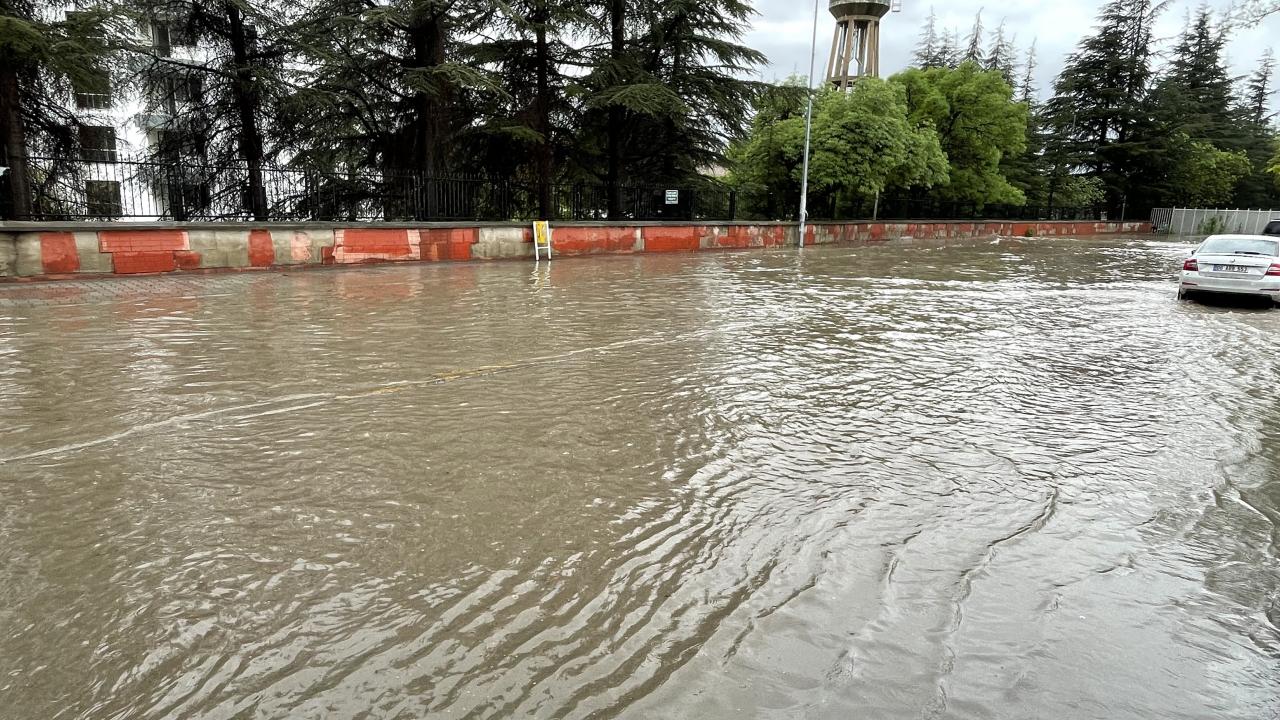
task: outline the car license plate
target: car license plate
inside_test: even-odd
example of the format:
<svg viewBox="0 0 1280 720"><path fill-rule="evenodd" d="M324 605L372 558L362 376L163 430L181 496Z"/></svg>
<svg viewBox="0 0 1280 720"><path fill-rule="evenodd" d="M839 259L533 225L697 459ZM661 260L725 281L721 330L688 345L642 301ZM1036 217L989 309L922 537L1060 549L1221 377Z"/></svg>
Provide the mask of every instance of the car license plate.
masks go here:
<svg viewBox="0 0 1280 720"><path fill-rule="evenodd" d="M1214 265L1214 272L1233 273L1237 273L1246 274L1250 272L1250 267L1231 265Z"/></svg>

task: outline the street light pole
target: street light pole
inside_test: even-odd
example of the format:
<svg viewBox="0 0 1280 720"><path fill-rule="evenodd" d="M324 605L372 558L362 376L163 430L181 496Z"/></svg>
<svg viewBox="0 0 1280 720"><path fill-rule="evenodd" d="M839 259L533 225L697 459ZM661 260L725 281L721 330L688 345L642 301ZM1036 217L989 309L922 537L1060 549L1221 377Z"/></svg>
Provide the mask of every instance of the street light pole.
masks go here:
<svg viewBox="0 0 1280 720"><path fill-rule="evenodd" d="M808 207L808 195L810 152L812 129L812 119L814 102L813 79L816 63L816 46L820 7L820 0L814 0L814 11L813 32L811 44L811 64L807 84L807 91L808 101L806 114L802 185L800 202L799 247L805 247Z"/></svg>

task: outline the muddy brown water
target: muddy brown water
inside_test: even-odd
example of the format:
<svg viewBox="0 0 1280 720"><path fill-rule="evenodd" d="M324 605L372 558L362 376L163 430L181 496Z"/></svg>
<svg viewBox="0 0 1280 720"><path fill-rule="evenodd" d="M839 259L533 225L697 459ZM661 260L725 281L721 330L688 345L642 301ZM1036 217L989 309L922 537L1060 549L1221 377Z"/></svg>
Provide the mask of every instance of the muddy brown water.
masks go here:
<svg viewBox="0 0 1280 720"><path fill-rule="evenodd" d="M845 249L604 258L543 264L499 263L0 286L0 718L1276 718L1280 704L1280 311L1175 303L1172 279L1185 242L1111 238L913 250Z"/></svg>

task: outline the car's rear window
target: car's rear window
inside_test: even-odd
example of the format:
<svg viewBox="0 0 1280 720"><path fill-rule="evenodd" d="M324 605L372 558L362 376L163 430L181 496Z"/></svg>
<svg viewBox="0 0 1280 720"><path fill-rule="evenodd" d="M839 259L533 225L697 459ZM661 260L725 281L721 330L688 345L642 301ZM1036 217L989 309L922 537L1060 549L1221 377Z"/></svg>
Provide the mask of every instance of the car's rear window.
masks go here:
<svg viewBox="0 0 1280 720"><path fill-rule="evenodd" d="M1199 251L1204 254L1257 254L1274 257L1280 254L1280 242L1276 241L1253 238L1217 237L1206 241Z"/></svg>

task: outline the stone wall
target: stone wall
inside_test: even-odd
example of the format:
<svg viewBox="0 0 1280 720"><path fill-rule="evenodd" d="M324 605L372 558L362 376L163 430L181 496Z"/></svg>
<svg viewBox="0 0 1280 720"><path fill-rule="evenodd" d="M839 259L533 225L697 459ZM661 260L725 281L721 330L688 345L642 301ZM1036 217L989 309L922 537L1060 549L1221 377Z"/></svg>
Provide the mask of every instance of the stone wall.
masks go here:
<svg viewBox="0 0 1280 720"><path fill-rule="evenodd" d="M382 262L436 262L533 258L532 233L528 227L506 224L452 224L401 226L331 226L312 224L69 225L10 223L0 225L0 280L262 269L295 266L347 265ZM799 228L794 224L602 224L568 223L553 226L553 248L558 257L604 254L661 253L796 246ZM1073 222L971 222L861 223L821 223L809 226L806 245L948 243L1000 236L1076 236L1150 232L1149 223Z"/></svg>

